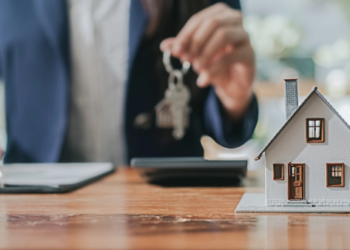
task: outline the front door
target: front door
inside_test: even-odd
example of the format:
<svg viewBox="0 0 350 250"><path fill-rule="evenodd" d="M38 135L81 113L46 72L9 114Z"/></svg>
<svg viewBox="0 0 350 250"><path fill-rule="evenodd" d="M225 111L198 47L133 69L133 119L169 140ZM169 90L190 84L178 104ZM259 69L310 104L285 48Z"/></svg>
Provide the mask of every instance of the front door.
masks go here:
<svg viewBox="0 0 350 250"><path fill-rule="evenodd" d="M291 200L300 199L304 199L304 164L298 164L300 163L292 164L294 163L290 163L288 164L289 168L289 172L288 185L289 185L288 192L288 199Z"/></svg>

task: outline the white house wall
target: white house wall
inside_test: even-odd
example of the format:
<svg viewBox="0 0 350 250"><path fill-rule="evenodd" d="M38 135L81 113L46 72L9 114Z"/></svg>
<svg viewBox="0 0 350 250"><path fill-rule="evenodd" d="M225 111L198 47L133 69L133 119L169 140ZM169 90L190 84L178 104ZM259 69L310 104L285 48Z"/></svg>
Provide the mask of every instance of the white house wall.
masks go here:
<svg viewBox="0 0 350 250"><path fill-rule="evenodd" d="M266 177L266 201L267 205L271 205L284 204L288 199L288 189L287 185L288 175L288 163L305 163L304 175L305 189L304 191L305 199L314 204L323 205L350 205L350 192L349 188L350 178L350 130L340 119L321 99L318 95L314 93L304 107L300 110L283 131L265 152L266 160L265 179ZM306 143L306 118L325 118L325 143ZM326 163L339 163L345 163L345 187L326 187ZM273 163L284 163L284 181L273 180Z"/></svg>

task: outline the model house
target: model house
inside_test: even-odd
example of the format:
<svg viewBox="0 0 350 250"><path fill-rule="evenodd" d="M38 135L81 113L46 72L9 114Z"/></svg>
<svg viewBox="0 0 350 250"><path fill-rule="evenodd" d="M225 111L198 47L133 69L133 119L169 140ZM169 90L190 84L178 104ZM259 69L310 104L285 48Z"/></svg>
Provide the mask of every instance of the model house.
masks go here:
<svg viewBox="0 0 350 250"><path fill-rule="evenodd" d="M265 194L265 205L282 207L295 206L315 207L322 206L350 206L350 127L325 98L315 86L303 102L298 106L297 79L289 79L285 81L286 103L286 122L274 137L263 149L256 159L260 159L264 153L266 161L265 174L266 189Z"/></svg>

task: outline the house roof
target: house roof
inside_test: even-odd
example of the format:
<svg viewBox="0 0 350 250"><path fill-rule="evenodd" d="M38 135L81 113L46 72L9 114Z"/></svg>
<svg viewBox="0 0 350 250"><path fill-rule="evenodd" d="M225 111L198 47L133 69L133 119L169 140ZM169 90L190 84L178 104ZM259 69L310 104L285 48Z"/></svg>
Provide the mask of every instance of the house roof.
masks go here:
<svg viewBox="0 0 350 250"><path fill-rule="evenodd" d="M347 123L343 118L336 110L326 99L318 90L318 89L315 85L312 89L312 90L305 100L301 103L295 111L289 118L281 128L276 134L270 141L262 150L259 154L255 159L256 161L260 159L265 151L269 148L269 146L273 144L273 143L283 131L287 126L290 122L302 108L310 99L313 95L313 94L317 94L321 99L340 119L350 130L350 126Z"/></svg>

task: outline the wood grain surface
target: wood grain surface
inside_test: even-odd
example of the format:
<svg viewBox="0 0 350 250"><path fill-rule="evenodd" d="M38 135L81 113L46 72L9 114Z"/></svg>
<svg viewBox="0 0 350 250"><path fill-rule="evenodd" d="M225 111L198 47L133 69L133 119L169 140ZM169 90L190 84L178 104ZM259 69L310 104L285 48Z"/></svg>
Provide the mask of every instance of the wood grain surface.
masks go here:
<svg viewBox="0 0 350 250"><path fill-rule="evenodd" d="M350 248L350 218L348 214L335 215L325 214L235 214L234 210L244 192L264 192L262 187L199 188L165 188L146 184L133 169L122 168L116 173L93 184L71 193L63 194L21 195L0 195L0 249L289 249L333 249ZM245 185L260 186L263 179L263 173L259 172L245 181Z"/></svg>

